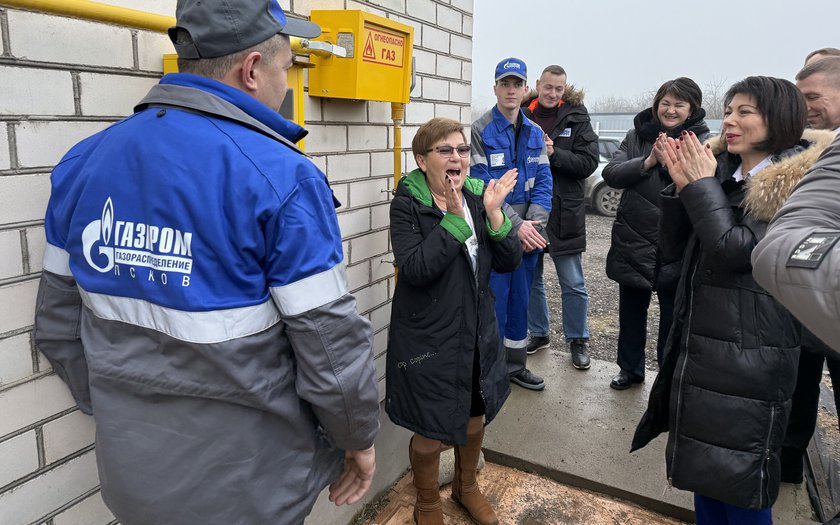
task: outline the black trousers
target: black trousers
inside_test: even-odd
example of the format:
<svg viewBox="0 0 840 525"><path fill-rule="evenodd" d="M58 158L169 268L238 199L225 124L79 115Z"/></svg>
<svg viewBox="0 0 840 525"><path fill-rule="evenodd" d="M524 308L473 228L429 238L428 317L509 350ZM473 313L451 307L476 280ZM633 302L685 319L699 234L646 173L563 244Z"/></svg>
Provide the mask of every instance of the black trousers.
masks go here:
<svg viewBox="0 0 840 525"><path fill-rule="evenodd" d="M799 363L797 381L792 400L792 407L781 454L782 481L795 481L801 479L803 470L803 456L814 432L819 408L820 388L824 364L828 367L834 392L835 406L840 407L840 359L833 357L833 352L815 336L803 328L802 347Z"/></svg>
<svg viewBox="0 0 840 525"><path fill-rule="evenodd" d="M619 285L619 335L618 340L617 363L622 370L637 377L643 378L645 374L645 350L647 338L647 327L648 311L653 291ZM663 358L664 348L673 318L673 313L676 291L668 290L657 290L656 294L659 302L660 314L657 347L657 362L661 366Z"/></svg>

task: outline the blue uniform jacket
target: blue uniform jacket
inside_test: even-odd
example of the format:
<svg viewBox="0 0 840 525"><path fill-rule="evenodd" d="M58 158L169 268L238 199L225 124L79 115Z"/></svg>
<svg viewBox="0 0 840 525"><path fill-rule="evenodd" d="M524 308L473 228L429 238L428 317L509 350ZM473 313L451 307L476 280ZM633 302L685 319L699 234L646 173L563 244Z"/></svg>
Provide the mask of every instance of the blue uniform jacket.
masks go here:
<svg viewBox="0 0 840 525"><path fill-rule="evenodd" d="M219 82L194 75L166 75L130 117L79 143L55 166L45 224L47 241L35 320L35 343L70 389L80 409L96 417L96 453L104 501L124 525L302 523L320 491L340 474L343 451L370 447L377 433L379 409L370 325L358 312L346 287L341 240L333 196L323 173L292 144L304 131L249 95Z"/></svg>
<svg viewBox="0 0 840 525"><path fill-rule="evenodd" d="M523 220L537 220L545 227L551 210L552 188L552 179L549 161L541 128L521 113L522 122L518 143L515 139L514 126L501 114L496 105L472 124L471 133L472 158L470 175L481 179L488 183L490 179L497 179L510 169L518 168L518 176L516 185L506 199L505 213L510 217L514 228L518 228Z"/></svg>

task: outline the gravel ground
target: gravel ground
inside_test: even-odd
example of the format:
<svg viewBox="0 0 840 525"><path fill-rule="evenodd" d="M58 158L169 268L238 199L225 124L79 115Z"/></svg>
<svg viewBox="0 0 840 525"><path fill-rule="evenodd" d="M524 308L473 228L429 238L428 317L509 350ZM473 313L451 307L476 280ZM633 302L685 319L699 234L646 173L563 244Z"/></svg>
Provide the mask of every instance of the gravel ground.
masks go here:
<svg viewBox="0 0 840 525"><path fill-rule="evenodd" d="M589 308L590 354L592 358L615 363L618 334L618 302L619 296L618 285L607 277L605 272L606 256L610 246L610 235L613 219L589 212L586 217L587 235L587 250L583 255L584 276L590 299ZM552 349L559 349L568 352L568 347L563 343L561 294L553 264L546 257L544 278L551 321ZM657 371L656 358L656 336L658 329L659 310L656 296L654 293L649 310L648 329L649 335L646 348L646 369Z"/></svg>

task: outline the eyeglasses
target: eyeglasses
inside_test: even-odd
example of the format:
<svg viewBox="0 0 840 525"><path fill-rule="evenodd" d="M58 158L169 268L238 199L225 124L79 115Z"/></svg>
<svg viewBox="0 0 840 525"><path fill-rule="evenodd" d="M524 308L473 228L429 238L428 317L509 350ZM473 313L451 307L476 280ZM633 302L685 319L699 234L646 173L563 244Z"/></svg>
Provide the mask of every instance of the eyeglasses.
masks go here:
<svg viewBox="0 0 840 525"><path fill-rule="evenodd" d="M443 145L427 150L427 153L435 151L439 154L444 157L448 157L452 156L453 152L457 151L458 155L462 158L466 158L470 155L471 147L467 145L462 145L454 148L448 145Z"/></svg>

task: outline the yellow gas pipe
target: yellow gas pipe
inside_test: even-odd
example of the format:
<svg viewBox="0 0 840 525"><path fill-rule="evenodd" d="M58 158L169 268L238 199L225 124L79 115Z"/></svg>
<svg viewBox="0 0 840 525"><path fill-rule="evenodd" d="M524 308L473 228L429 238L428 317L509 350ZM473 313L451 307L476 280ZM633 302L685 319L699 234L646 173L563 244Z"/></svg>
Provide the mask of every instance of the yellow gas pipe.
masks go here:
<svg viewBox="0 0 840 525"><path fill-rule="evenodd" d="M66 16L161 32L166 33L168 28L175 25L175 18L167 16L85 0L0 0L0 6L16 8L27 10Z"/></svg>

